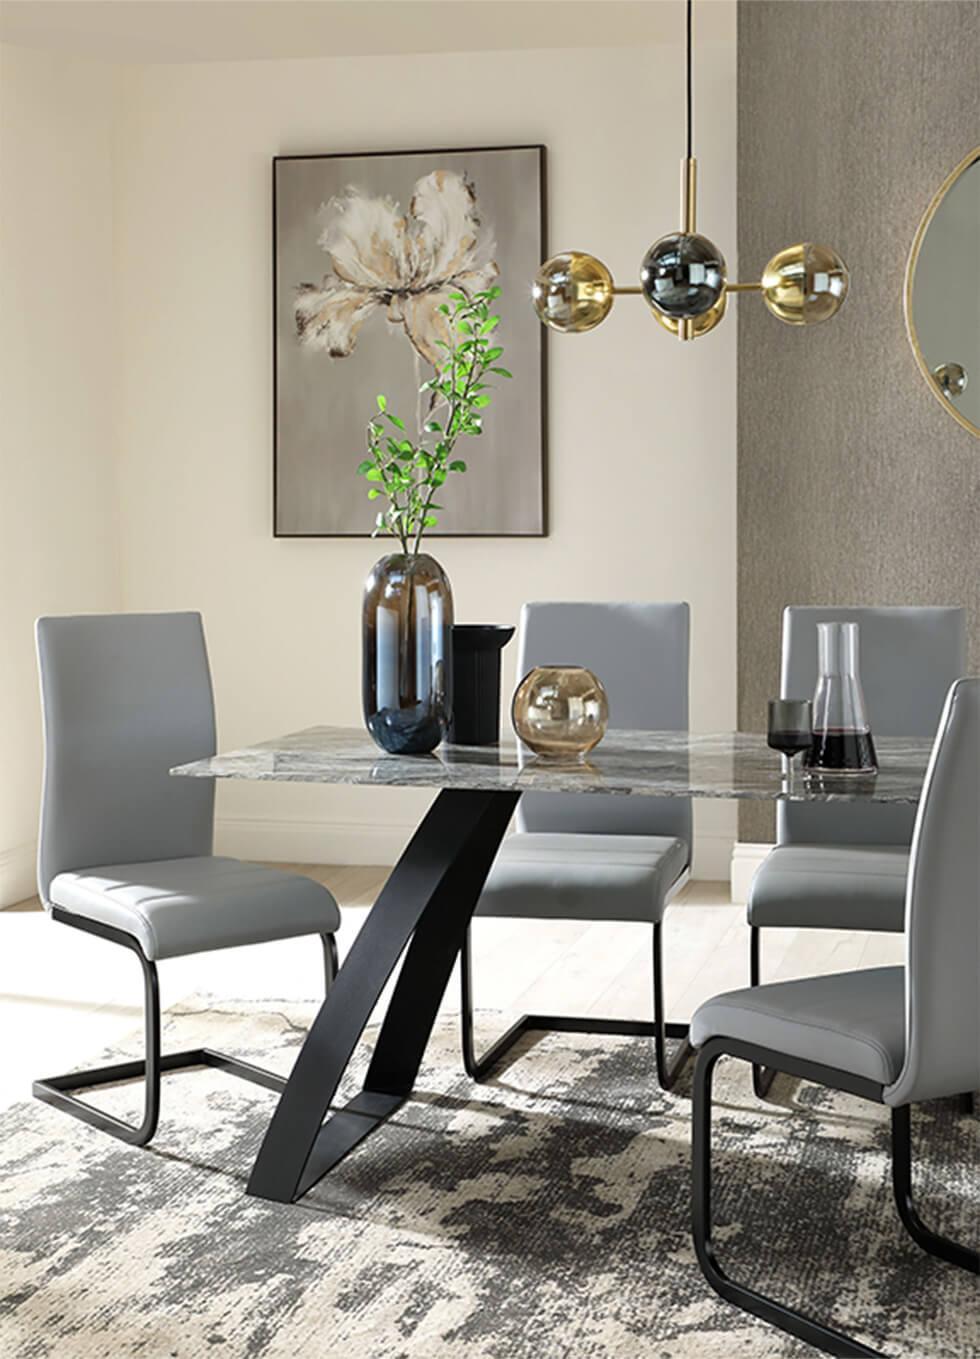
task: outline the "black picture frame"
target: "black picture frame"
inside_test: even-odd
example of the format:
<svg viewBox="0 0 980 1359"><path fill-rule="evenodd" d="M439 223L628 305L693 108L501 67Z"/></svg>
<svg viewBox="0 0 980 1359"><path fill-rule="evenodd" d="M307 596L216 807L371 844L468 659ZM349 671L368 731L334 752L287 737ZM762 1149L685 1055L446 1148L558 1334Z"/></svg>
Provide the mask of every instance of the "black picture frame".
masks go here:
<svg viewBox="0 0 980 1359"><path fill-rule="evenodd" d="M272 376L272 434L273 452L272 483L273 537L288 539L364 539L372 536L369 531L298 532L281 530L280 526L279 371L280 367L278 325L279 300L278 167L286 162L395 157L409 155L421 156L468 155L483 152L516 151L537 151L540 188L539 221L542 260L548 257L548 201L547 146L541 142L439 148L279 154L272 158L272 303L271 314L273 369ZM426 539L460 539L471 538L536 539L550 537L549 378L549 335L546 327L542 326L539 367L540 397L540 484L541 488L540 527L539 532L510 532L494 531L462 533L429 529Z"/></svg>

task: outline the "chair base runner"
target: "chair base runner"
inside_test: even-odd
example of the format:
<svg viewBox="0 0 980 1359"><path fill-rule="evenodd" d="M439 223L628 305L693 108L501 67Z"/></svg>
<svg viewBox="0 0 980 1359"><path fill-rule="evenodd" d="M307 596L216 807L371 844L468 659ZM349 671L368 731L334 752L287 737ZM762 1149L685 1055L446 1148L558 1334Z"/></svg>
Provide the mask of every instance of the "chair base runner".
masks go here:
<svg viewBox="0 0 980 1359"><path fill-rule="evenodd" d="M870 1348L848 1336L729 1278L719 1264L712 1238L711 1191L712 1078L716 1063L722 1056L735 1056L763 1069L778 1071L830 1088L843 1090L874 1102L881 1102L883 1086L821 1065L788 1058L783 1055L739 1041L716 1037L705 1044L698 1055L694 1080L693 1138L693 1234L697 1258L708 1283L726 1301L827 1353L847 1359L856 1356L873 1356L883 1359L882 1352ZM892 1109L893 1188L900 1218L914 1240L927 1252L974 1273L980 1273L980 1254L933 1232L922 1224L912 1199L911 1170L910 1108Z"/></svg>
<svg viewBox="0 0 980 1359"><path fill-rule="evenodd" d="M205 1067L221 1070L279 1093L286 1087L286 1078L235 1057L205 1047L172 1054L161 1053L161 1019L157 965L145 955L137 939L123 931L55 907L50 911L55 920L132 950L140 961L144 983L145 1060L135 1060L93 1069L76 1071L35 1081L32 1086L32 1096L132 1145L144 1146L154 1137L159 1121L162 1073ZM139 1125L133 1125L76 1097L77 1091L139 1080L145 1081L144 1115ZM338 966L335 936L321 935L327 992L331 988Z"/></svg>
<svg viewBox="0 0 980 1359"><path fill-rule="evenodd" d="M693 1056L687 1024L665 1020L663 1014L663 982L661 925L653 926L653 1021L619 1020L601 1018L526 1014L515 1023L480 1057L475 1052L472 986L472 952L471 935L468 930L461 952L461 1018L463 1061L468 1075L477 1082L483 1082L504 1060L509 1052L529 1033L545 1034L550 1032L649 1037L654 1039L658 1078L661 1088L668 1092L674 1088L681 1073ZM667 1059L666 1042L667 1038L682 1040L671 1061Z"/></svg>
<svg viewBox="0 0 980 1359"><path fill-rule="evenodd" d="M147 1063L140 1059L105 1067L68 1073L35 1081L32 1085L32 1096L132 1145L144 1145L152 1138L159 1115L159 1097L149 1100L143 1122L138 1128L76 1097L74 1092L146 1079ZM209 1067L234 1075L270 1090L280 1092L285 1086L285 1078L229 1055L210 1049L203 1048L159 1056L155 1078L151 1061L150 1091L160 1074Z"/></svg>

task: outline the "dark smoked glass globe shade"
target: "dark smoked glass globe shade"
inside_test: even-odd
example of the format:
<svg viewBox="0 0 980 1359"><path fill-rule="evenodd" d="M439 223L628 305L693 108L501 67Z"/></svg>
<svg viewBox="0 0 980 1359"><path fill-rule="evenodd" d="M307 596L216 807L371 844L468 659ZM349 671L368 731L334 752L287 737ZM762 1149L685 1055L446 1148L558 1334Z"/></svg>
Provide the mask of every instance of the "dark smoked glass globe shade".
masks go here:
<svg viewBox="0 0 980 1359"><path fill-rule="evenodd" d="M677 319L696 317L708 312L718 301L725 288L726 266L721 252L704 236L693 234L673 234L661 238L651 246L644 259L640 275L641 287L650 306L664 315Z"/></svg>

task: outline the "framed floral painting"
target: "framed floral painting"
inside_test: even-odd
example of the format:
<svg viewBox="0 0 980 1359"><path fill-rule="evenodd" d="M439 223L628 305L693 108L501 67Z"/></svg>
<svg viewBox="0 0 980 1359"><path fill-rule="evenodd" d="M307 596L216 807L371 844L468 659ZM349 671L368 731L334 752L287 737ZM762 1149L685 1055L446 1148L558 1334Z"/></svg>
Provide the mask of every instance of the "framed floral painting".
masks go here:
<svg viewBox="0 0 980 1359"><path fill-rule="evenodd" d="M539 145L438 151L277 157L274 162L275 391L275 462L274 529L276 536L368 536L377 514L356 471L364 456L366 429L383 391L392 407L426 420L423 384L431 377L446 323L443 308L452 294L498 287L499 338L512 376L494 397L493 418L467 454L468 474L455 480L434 536L532 536L545 534L545 334L530 304L531 281L545 256L545 148Z"/></svg>

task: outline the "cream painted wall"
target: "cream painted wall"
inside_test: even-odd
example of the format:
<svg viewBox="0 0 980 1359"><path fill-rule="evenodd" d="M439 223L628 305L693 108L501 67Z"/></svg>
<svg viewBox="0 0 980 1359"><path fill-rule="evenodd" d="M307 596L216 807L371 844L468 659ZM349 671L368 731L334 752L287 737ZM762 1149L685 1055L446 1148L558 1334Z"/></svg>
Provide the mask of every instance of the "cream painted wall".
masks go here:
<svg viewBox="0 0 980 1359"><path fill-rule="evenodd" d="M114 322L113 141L119 89L119 70L90 61L5 46L0 47L0 408L3 412L0 457L0 700L4 754L0 785L0 906L32 895L41 757L41 738L32 624L39 613L117 610L122 603L114 474Z"/></svg>
<svg viewBox="0 0 980 1359"><path fill-rule="evenodd" d="M215 677L222 746L235 746L318 722L359 723L359 597L377 542L273 539L271 532L271 158L277 153L541 142L548 146L550 246L591 249L627 282L651 239L673 228L677 217L683 69L680 48L653 49L491 53L130 68L125 77L118 185L122 396L120 442L124 606L129 609L200 608L205 615ZM735 324L732 318L713 335L685 348L657 328L641 300L626 298L601 329L585 337L555 337L551 346L550 538L543 540L443 540L435 548L451 576L460 620L515 621L522 601L531 597L688 599L693 608L692 721L697 728L731 727L735 717ZM423 795L393 790L228 785L219 792L219 844L234 852L298 860L383 861L397 853L426 803ZM698 52L698 145L702 175L701 223L735 263L735 48L733 5L730 40ZM730 806L700 807L696 867L702 876L726 877L736 823ZM512 646L505 675L507 689L514 683Z"/></svg>
<svg viewBox="0 0 980 1359"><path fill-rule="evenodd" d="M3 48L0 111L3 426L0 690L7 756L0 784L0 905L31 892L41 749L31 624L41 611L200 608L207 619L223 746L236 745L320 721L359 723L359 589L379 544L271 538L271 157L279 152L542 141L548 146L550 247L591 248L628 282L649 239L673 227L676 217L682 69L680 48L646 48L124 67L16 48ZM544 540L444 541L436 548L452 577L460 619L515 620L526 597L687 598L693 606L692 719L699 728L733 725L735 710L735 324L685 349L657 329L639 299L622 299L603 328L586 337L554 337L551 349L550 537ZM383 861L395 857L425 805L425 796L391 790L235 786L219 792L219 846L243 854L296 860ZM698 144L702 173L701 223L735 261L735 38L733 4L729 33L698 50ZM723 878L734 833L734 811L720 802L698 808L697 872ZM515 683L513 646L506 657L505 686Z"/></svg>

